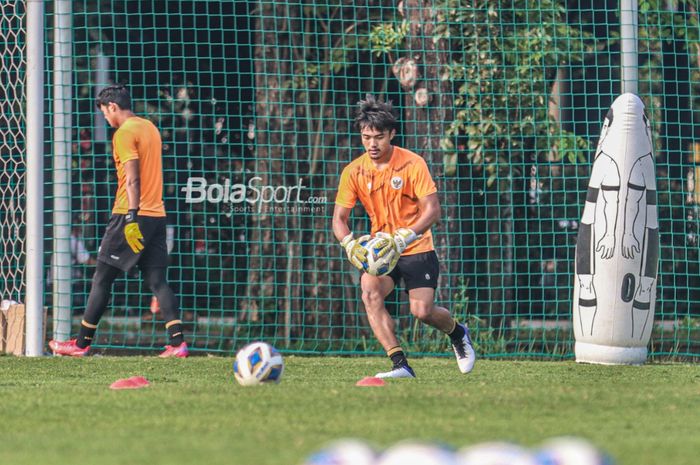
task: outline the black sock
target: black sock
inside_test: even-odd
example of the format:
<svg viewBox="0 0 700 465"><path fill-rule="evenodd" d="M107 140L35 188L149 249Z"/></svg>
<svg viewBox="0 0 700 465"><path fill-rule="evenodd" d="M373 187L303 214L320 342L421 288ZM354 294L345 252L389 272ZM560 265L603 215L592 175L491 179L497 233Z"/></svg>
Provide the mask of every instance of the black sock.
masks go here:
<svg viewBox="0 0 700 465"><path fill-rule="evenodd" d="M171 346L178 346L184 342L184 338L182 330L182 324L181 320L173 320L165 324L169 337Z"/></svg>
<svg viewBox="0 0 700 465"><path fill-rule="evenodd" d="M111 288L114 281L123 271L102 261L98 261L96 267L91 286L91 288L76 344L80 348L84 348L91 345L98 324L106 308L111 296Z"/></svg>
<svg viewBox="0 0 700 465"><path fill-rule="evenodd" d="M78 337L76 341L77 348L84 348L91 345L94 335L96 331L97 325L91 324L82 319Z"/></svg>
<svg viewBox="0 0 700 465"><path fill-rule="evenodd" d="M182 327L182 323L177 299L172 290L169 286L166 279L166 273L167 269L164 267L149 267L144 269L143 272L145 282L157 299L163 316L166 322L165 326L169 336L169 345L174 346L178 346L184 342Z"/></svg>
<svg viewBox="0 0 700 465"><path fill-rule="evenodd" d="M463 326L457 323L456 319L455 322L455 326L453 330L449 333L448 334L451 340L456 342L461 341L465 334L465 331Z"/></svg>
<svg viewBox="0 0 700 465"><path fill-rule="evenodd" d="M394 367L408 366L407 358L400 346L396 346L387 351L387 354L392 361Z"/></svg>

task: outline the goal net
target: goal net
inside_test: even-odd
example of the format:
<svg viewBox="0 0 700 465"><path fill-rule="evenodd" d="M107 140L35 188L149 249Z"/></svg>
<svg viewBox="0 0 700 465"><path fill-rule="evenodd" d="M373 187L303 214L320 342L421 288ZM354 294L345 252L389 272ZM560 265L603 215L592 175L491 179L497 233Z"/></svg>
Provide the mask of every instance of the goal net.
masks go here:
<svg viewBox="0 0 700 465"><path fill-rule="evenodd" d="M24 112L26 59L25 52L25 11L24 2L16 1L2 1L0 5L0 36L3 50L0 65L0 239L0 299L5 300L21 301L24 293L24 262L25 188L26 159L25 154L25 116Z"/></svg>

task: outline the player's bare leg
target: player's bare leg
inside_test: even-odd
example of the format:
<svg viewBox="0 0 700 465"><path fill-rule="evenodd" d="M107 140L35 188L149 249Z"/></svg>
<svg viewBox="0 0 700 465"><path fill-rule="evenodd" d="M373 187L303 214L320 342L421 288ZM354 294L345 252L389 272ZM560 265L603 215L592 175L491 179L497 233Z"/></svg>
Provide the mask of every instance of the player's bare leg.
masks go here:
<svg viewBox="0 0 700 465"><path fill-rule="evenodd" d="M415 376L406 359L405 355L398 342L395 332L395 325L385 306L385 299L394 287L393 279L386 276L377 277L364 273L361 278L362 298L371 328L374 334L391 359L394 365L391 371L377 374L376 377L384 377L399 378L403 377L410 378Z"/></svg>
<svg viewBox="0 0 700 465"><path fill-rule="evenodd" d="M409 290L409 303L411 313L422 322L427 324L446 333L450 332L454 327L454 321L450 313L446 308L438 306L434 304L434 298L435 290L431 288L418 288Z"/></svg>
<svg viewBox="0 0 700 465"><path fill-rule="evenodd" d="M409 290L409 301L411 313L421 321L443 332L449 336L451 340L460 371L465 374L470 372L473 368L476 357L471 341L468 328L464 325L457 323L446 308L434 304L435 289L431 288L417 288Z"/></svg>
<svg viewBox="0 0 700 465"><path fill-rule="evenodd" d="M392 278L384 276L377 277L364 273L361 278L362 301L363 301L370 325L376 337L386 351L393 347L399 345L394 332L395 327L393 319L389 314L385 306L385 299L393 289L394 285Z"/></svg>

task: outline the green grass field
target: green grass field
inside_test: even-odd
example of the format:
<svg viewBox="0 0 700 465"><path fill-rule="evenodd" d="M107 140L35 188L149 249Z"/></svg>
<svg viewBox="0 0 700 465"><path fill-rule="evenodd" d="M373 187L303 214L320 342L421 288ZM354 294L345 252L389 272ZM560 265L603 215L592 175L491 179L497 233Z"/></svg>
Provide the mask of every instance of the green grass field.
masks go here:
<svg viewBox="0 0 700 465"><path fill-rule="evenodd" d="M196 357L184 360L159 359L154 357L92 357L84 359L0 357L0 464L175 464L295 465L325 442L340 437L361 437L382 448L407 438L435 440L457 447L487 440L513 440L529 447L557 434L582 435L605 449L622 465L697 465L700 461L700 366L689 364L654 364L641 367L613 367L578 365L573 362L479 361L472 375L460 375L452 358L413 359L419 379L390 381L385 387L355 387L355 381L388 366L384 358L285 357L286 371L281 384L246 388L237 385L231 372L232 358ZM142 374L153 383L148 389L112 392L108 387L115 379Z"/></svg>

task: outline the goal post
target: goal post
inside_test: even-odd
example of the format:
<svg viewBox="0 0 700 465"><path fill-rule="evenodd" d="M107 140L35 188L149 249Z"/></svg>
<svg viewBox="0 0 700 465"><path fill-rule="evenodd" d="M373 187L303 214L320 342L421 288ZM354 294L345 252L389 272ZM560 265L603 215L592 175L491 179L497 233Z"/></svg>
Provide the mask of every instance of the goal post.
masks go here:
<svg viewBox="0 0 700 465"><path fill-rule="evenodd" d="M44 201L44 73L44 0L27 0L26 20L27 34L26 46L27 58L26 81L26 155L27 159L26 190L26 342L25 356L43 356L43 309L44 275L43 271L44 237L43 205Z"/></svg>
<svg viewBox="0 0 700 465"><path fill-rule="evenodd" d="M20 328L23 353L28 356L43 356L46 331L44 307L47 283L44 243L47 236L44 215L48 205L44 198L45 193L51 196L52 232L51 274L53 289L53 338L64 339L70 337L71 321L71 203L71 135L72 63L71 50L72 6L70 0L55 0L53 4L54 30L53 96L54 100L51 122L46 120L44 71L46 3L41 0L22 0L0 4L1 35L6 47L3 69L3 91L5 98L0 121L2 163L0 167L2 200L0 218L0 240L2 244L0 275L0 298L8 302L24 302ZM47 122L53 129L51 189L44 190L44 171L47 167L44 139Z"/></svg>
<svg viewBox="0 0 700 465"><path fill-rule="evenodd" d="M621 66L621 85L622 93L628 92L638 94L638 0L621 0L620 5Z"/></svg>
<svg viewBox="0 0 700 465"><path fill-rule="evenodd" d="M23 103L25 94L24 75L26 60L24 41L26 12L23 4L0 2L0 38L5 45L2 64L3 82L2 89L3 97L0 115L0 287L0 297L6 306L11 301L22 301L24 294L24 268L23 264L25 208L23 197L26 168L26 159L24 155L25 137L25 116Z"/></svg>
<svg viewBox="0 0 700 465"><path fill-rule="evenodd" d="M53 315L53 339L63 341L69 339L71 331L72 300L71 241L71 178L72 78L72 0L54 0L54 14L53 105L53 178L52 182L53 194L53 251L51 264Z"/></svg>

